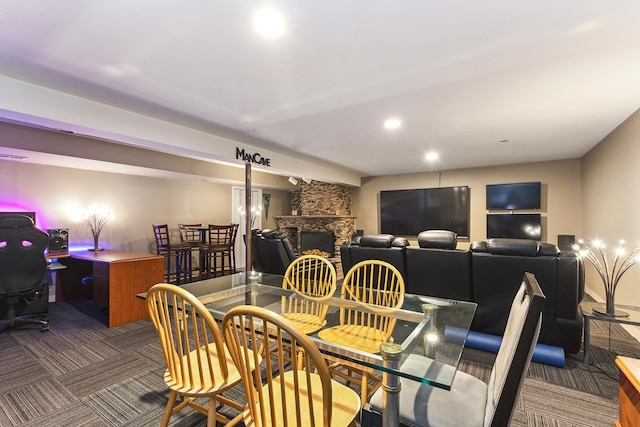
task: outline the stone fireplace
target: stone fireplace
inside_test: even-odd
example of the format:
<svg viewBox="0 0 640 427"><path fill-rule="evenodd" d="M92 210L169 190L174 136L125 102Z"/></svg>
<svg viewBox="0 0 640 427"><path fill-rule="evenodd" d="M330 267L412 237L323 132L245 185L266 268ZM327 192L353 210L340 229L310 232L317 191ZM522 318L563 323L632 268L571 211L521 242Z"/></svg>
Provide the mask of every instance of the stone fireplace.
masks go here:
<svg viewBox="0 0 640 427"><path fill-rule="evenodd" d="M343 242L349 241L355 233L355 217L351 215L351 190L345 186L314 181L309 184L300 181L298 190L293 191L291 197L291 211L298 215L286 215L274 217L279 231L287 235L295 251L300 252L308 248L302 248L302 232L323 233L333 233L333 251L322 250L332 253L334 258L339 262L339 249Z"/></svg>

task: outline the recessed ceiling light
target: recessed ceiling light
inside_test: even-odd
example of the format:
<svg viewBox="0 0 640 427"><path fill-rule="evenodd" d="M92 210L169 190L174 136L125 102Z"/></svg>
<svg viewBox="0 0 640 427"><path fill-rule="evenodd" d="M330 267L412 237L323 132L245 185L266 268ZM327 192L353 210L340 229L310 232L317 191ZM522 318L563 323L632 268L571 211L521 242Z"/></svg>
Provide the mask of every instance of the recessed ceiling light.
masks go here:
<svg viewBox="0 0 640 427"><path fill-rule="evenodd" d="M434 161L438 159L439 157L438 153L434 152L430 152L425 155L425 159L428 161Z"/></svg>
<svg viewBox="0 0 640 427"><path fill-rule="evenodd" d="M400 127L401 127L402 123L400 119L394 118L388 118L384 123L384 127L387 129L396 129Z"/></svg>
<svg viewBox="0 0 640 427"><path fill-rule="evenodd" d="M254 15L253 24L256 31L265 37L270 38L278 38L284 33L285 27L284 19L281 13L273 9L261 9Z"/></svg>

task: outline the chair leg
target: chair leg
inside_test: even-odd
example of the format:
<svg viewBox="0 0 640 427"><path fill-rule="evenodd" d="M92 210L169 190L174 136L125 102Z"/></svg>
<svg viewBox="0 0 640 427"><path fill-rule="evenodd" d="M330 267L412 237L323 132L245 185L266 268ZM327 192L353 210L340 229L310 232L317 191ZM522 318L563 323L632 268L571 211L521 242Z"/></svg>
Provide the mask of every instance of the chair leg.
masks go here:
<svg viewBox="0 0 640 427"><path fill-rule="evenodd" d="M175 271L175 283L176 285L180 285L181 279L181 263L182 261L180 253L176 253L175 256L175 267L174 265Z"/></svg>
<svg viewBox="0 0 640 427"><path fill-rule="evenodd" d="M0 323L0 333L6 330L24 325L30 325L32 324L41 325L41 331L46 333L50 329L49 325L48 312L28 314L17 317L15 305L9 303L5 316L5 320Z"/></svg>
<svg viewBox="0 0 640 427"><path fill-rule="evenodd" d="M200 275L201 279L208 279L209 277L208 272L209 274L208 261L208 254L201 251L200 250L199 255Z"/></svg>
<svg viewBox="0 0 640 427"><path fill-rule="evenodd" d="M213 266L212 271L213 277L217 277L218 273L217 264L217 252L214 251L211 256L212 256L213 260Z"/></svg>
<svg viewBox="0 0 640 427"><path fill-rule="evenodd" d="M184 271L185 279L186 283L190 283L193 281L192 270L191 250L190 249L188 250L183 252L182 256L184 260Z"/></svg>
<svg viewBox="0 0 640 427"><path fill-rule="evenodd" d="M216 425L216 399L212 396L207 400L209 400L208 404L207 425L207 427L215 427Z"/></svg>
<svg viewBox="0 0 640 427"><path fill-rule="evenodd" d="M361 377L361 402L365 402L361 404L361 409L368 400L368 384L369 380L368 375L365 370L364 372L363 370Z"/></svg>
<svg viewBox="0 0 640 427"><path fill-rule="evenodd" d="M170 283L171 277L171 260L168 254L163 254L164 260L164 278L166 283Z"/></svg>
<svg viewBox="0 0 640 427"><path fill-rule="evenodd" d="M44 314L43 317L44 318L40 321L42 324L43 325L41 330L42 332L46 332L50 330L49 323L48 314Z"/></svg>
<svg viewBox="0 0 640 427"><path fill-rule="evenodd" d="M175 404L177 396L177 393L174 391L170 391L169 399L168 400L161 422L161 427L167 427L171 416L173 412L173 407Z"/></svg>
<svg viewBox="0 0 640 427"><path fill-rule="evenodd" d="M230 257L229 255L230 261L230 269L232 274L236 273L235 250L234 252L233 247L230 251Z"/></svg>

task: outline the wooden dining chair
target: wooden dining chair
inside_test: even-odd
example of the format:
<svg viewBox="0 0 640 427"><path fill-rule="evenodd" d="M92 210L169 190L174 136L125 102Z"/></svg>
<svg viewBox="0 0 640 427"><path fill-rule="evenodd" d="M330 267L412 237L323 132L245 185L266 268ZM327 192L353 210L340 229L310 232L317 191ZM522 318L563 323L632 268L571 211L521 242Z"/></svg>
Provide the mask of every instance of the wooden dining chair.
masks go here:
<svg viewBox="0 0 640 427"><path fill-rule="evenodd" d="M159 336L167 367L164 378L170 393L161 424L166 427L171 416L187 405L208 416L207 426L214 426L217 420L226 423L230 420L216 412L217 401L241 411L245 406L222 395L225 391L240 383L241 377L223 341L222 334L210 312L197 298L182 288L169 284L156 284L147 292L147 305L151 320ZM260 364L261 357L247 350L251 363ZM198 398L208 398L208 406L201 405L194 400ZM179 404L175 405L178 395L183 399Z"/></svg>
<svg viewBox="0 0 640 427"><path fill-rule="evenodd" d="M314 255L304 255L295 259L288 267L284 275L282 288L293 290L294 295L289 297L283 296L281 300L281 314L299 330L306 334L314 333L326 324L326 316L329 305L321 303L332 296L336 290L337 274L334 265L325 257Z"/></svg>
<svg viewBox="0 0 640 427"><path fill-rule="evenodd" d="M321 353L309 338L281 316L263 308L252 306L238 306L228 311L224 317L222 326L226 342L232 357L240 372L247 397L247 404L241 414L233 420L231 424L242 422L248 426L263 427L270 426L355 426L361 404L358 394L350 388L333 380ZM288 363L284 350L288 346L303 357L300 365ZM269 357L264 357L260 369L252 369L259 364L258 354L250 349L259 347L272 349Z"/></svg>
<svg viewBox="0 0 640 427"><path fill-rule="evenodd" d="M206 278L213 277L227 273L232 274L236 273L235 256L235 241L239 224L219 225L214 225L210 224L208 232L208 242L200 246L200 253L201 271Z"/></svg>
<svg viewBox="0 0 640 427"><path fill-rule="evenodd" d="M377 313L373 313L350 308L341 307L339 325L322 330L317 334L321 339L342 345L346 347L370 353L379 353L380 345L393 339L391 335L397 319L385 309L401 308L404 300L404 281L401 274L393 265L381 260L365 260L356 264L347 272L341 290L341 298L379 309ZM337 359L328 359L331 363L330 368L333 375L341 377L350 382L360 383L362 404L366 403L369 396L381 386L381 378L373 374L372 370Z"/></svg>
<svg viewBox="0 0 640 427"><path fill-rule="evenodd" d="M461 371L456 372L450 391L408 380L402 380L399 403L399 420L404 425L424 427L455 427L459 426L480 427L500 427L510 425L518 395L527 372L539 334L542 321L542 312L546 298L533 274L525 273L520 286L512 303L504 335L490 375L488 384L476 377ZM433 368L435 362L427 357L410 355L401 368L403 372L419 377L424 377L426 372ZM372 427L381 425L381 414L384 404L382 390L378 390L372 397L370 404L371 410L365 412L369 419L362 423Z"/></svg>
<svg viewBox="0 0 640 427"><path fill-rule="evenodd" d="M169 229L167 224L162 224L158 225L153 225L154 234L156 242L157 254L165 257L165 280L169 282L175 282L176 284L191 282L193 278L192 273L191 248L188 244L182 243L175 243L171 241Z"/></svg>

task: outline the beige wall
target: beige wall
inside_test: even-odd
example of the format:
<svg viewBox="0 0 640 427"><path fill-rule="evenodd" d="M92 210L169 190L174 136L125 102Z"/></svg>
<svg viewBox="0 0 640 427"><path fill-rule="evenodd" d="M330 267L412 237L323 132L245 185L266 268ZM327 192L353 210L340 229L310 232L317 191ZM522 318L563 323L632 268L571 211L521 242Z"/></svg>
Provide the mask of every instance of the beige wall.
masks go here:
<svg viewBox="0 0 640 427"><path fill-rule="evenodd" d="M598 238L613 248L621 238L626 241L627 249L640 246L640 110L638 110L612 132L587 154L582 158L582 202L581 206L582 222L582 236L587 240ZM629 270L622 279L616 292L616 303L640 306L640 265L636 265ZM602 283L591 267L587 271L587 286L604 298Z"/></svg>
<svg viewBox="0 0 640 427"><path fill-rule="evenodd" d="M364 229L365 233L379 233L379 194L381 190L445 187L466 185L470 187L471 202L470 207L470 242L486 239L486 214L485 189L487 184L538 181L542 182L542 208L538 211L522 211L526 212L540 212L542 216L542 240L557 243L557 234L571 234L578 235L580 230L580 160L566 160L545 162L446 171L364 178L361 188L353 190L354 215L357 216L357 229ZM459 248L468 247L469 241L459 241Z"/></svg>
<svg viewBox="0 0 640 427"><path fill-rule="evenodd" d="M600 238L612 244L624 237L630 247L640 246L640 224L637 218L640 206L640 109L630 117L581 159L435 172L364 178L361 188L353 188L353 215L357 216L356 226L368 233L379 232L379 191L384 190L468 185L471 189L471 241L485 239L486 233L485 184L532 181L542 181L543 240L556 243L558 234L572 234L587 239ZM179 222L229 222L231 217L231 187L234 183L217 184L178 179L163 179L31 164L17 161L0 160L0 210L15 209L36 210L40 228L70 228L71 244L91 245L91 237L87 226L77 220L77 213L94 203L107 205L114 211L114 218L105 226L100 242L110 248L153 253L154 245L151 223L168 223L174 229ZM68 136L1 123L0 145L20 147L24 141L34 144L53 144L70 143ZM257 181L266 185L262 192L271 194L269 217L263 216L262 228L276 227L273 217L290 212L290 195L288 191L271 189L287 178L256 174ZM624 276L617 294L617 303L640 305L640 295L637 291L637 284L640 280L640 266L635 266ZM602 287L589 268L586 286L602 295ZM200 164L184 164L181 173L199 173ZM218 172L214 167L203 174L214 177ZM242 185L240 174L234 185ZM462 249L468 245L467 241L459 243Z"/></svg>
<svg viewBox="0 0 640 427"><path fill-rule="evenodd" d="M270 207L268 217L265 217L266 213L263 206L262 219L262 229L273 229L277 228L274 218L274 216L284 215L288 215L291 209L290 204L290 191L283 191L263 190L263 194L270 194Z"/></svg>
<svg viewBox="0 0 640 427"><path fill-rule="evenodd" d="M113 211L113 219L106 224L100 238L101 245L114 249L154 253L156 248L151 224L167 223L175 231L178 223L231 223L232 186L175 179L162 179L31 164L14 161L0 160L0 210L15 210L36 211L39 228L69 228L71 245L91 246L92 240L88 227L78 219L79 212L94 204L106 206ZM272 217L288 211L288 192L277 190L264 190L272 195L268 221L263 217L263 225L272 222ZM282 210L284 198L287 200L287 210Z"/></svg>

